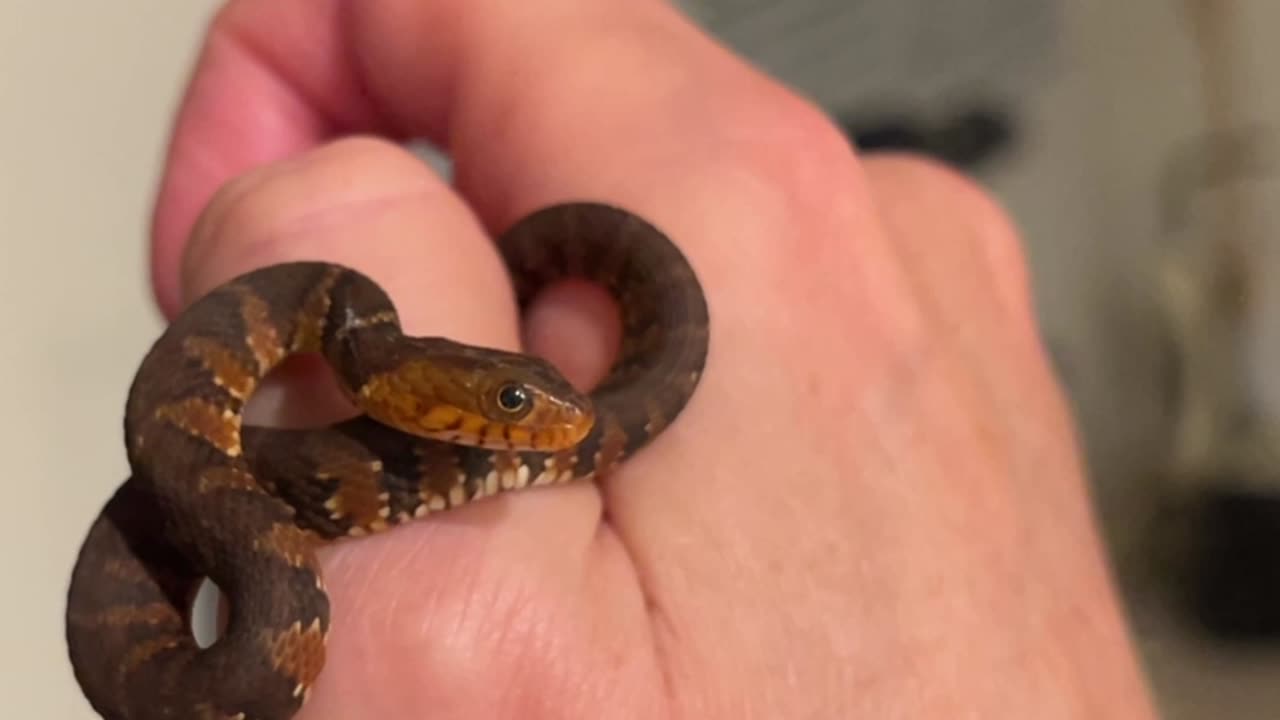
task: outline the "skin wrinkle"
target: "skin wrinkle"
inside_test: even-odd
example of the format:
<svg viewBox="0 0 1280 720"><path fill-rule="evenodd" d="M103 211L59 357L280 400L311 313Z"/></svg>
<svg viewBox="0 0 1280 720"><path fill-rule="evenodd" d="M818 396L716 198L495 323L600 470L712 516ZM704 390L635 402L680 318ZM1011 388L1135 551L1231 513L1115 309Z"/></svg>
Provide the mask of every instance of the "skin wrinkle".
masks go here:
<svg viewBox="0 0 1280 720"><path fill-rule="evenodd" d="M451 622L457 629L445 634L459 639L459 648L469 646L468 639L478 635L474 628L483 627L490 628L483 636L493 655L506 656L505 662L515 672L496 688L486 683L489 697L483 701L484 707L492 709L491 717L517 717L522 708L527 712L532 709L521 703L524 688L560 686L558 682L546 682L559 674L553 662L555 654L538 653L539 646L537 628L546 629L549 625L536 608L545 604L533 600L529 582L518 576L498 576L484 573L485 585L478 584Z"/></svg>
<svg viewBox="0 0 1280 720"><path fill-rule="evenodd" d="M648 642L648 648L655 660L660 687L657 695L665 700L663 716L670 716L677 704L676 687L672 676L674 664L663 648L668 644L678 645L680 638L664 607L660 597L651 591L653 584L645 581L645 566L627 545L622 534L612 524L608 515L608 504L602 491L601 518L597 534L600 541L610 541L626 560L628 577L634 579L636 592L644 608L644 615L647 619L648 630L645 634Z"/></svg>
<svg viewBox="0 0 1280 720"><path fill-rule="evenodd" d="M363 542L374 547L351 552L352 548L337 546L325 560L335 599L335 629L332 647L369 660L350 666L351 675L326 684L324 676L317 688L326 692L317 696L317 705L328 704L339 710L351 706L352 698L362 698L362 712L379 711L381 717L398 718L403 708L435 705L430 696L469 677L461 671L473 665L471 649L450 639L456 636L453 598L472 598L481 586L476 570L481 566L469 563L462 557L437 555L439 534L447 544L452 531L421 524L426 527L406 526L404 535L418 535L407 539L376 535ZM394 684L378 695L375 708L368 707L368 694L358 691L376 681L381 663L371 661L389 652L395 666L410 661L406 678L431 677L431 683ZM421 582L425 568L430 577L449 578L449 583Z"/></svg>
<svg viewBox="0 0 1280 720"><path fill-rule="evenodd" d="M637 717L646 717L657 710L653 701L646 698L643 703L629 702L617 695L627 687L609 680L609 672L618 677L631 677L651 666L653 654L642 642L633 642L647 634L647 628L636 630L634 625L619 627L614 619L586 606L585 617L576 604L553 603L553 612L539 628L528 656L532 660L541 657L553 657L553 676L561 678L567 701L545 696L541 699L547 717L592 717L595 707L615 707L629 717L636 712L625 712L625 708L644 708ZM593 597L603 586L616 590L625 582L631 582L630 568L611 569L609 578L600 578L604 567L617 568L621 544L614 537L604 542L591 542L582 544L583 562L567 564L565 582L560 584L565 597ZM578 661L579 647L593 645L599 660L584 665ZM560 642L557 627L577 627L572 644ZM598 530L590 535L593 540L600 534ZM647 683L628 683L640 687Z"/></svg>
<svg viewBox="0 0 1280 720"><path fill-rule="evenodd" d="M575 662L574 653L565 647L564 635L556 631L565 624L561 621L554 622L548 616L556 612L554 608L545 612L539 609L545 606L530 588L535 583L506 580L502 584L516 589L501 591L506 609L504 631L495 635L495 647L512 655L510 663L524 679L506 684L495 699L495 705L503 709L501 716L516 717L533 709L541 709L545 715L570 710L575 702L582 702L581 698L574 698L574 693L565 693L570 699L568 707L558 708L546 696L532 689L548 686L571 688L576 686L574 674L567 668Z"/></svg>
<svg viewBox="0 0 1280 720"><path fill-rule="evenodd" d="M628 550L603 520L593 536L594 542L586 549L596 562L584 563L579 585L588 593L598 592L599 587L620 588L622 581L613 582L611 578L599 578L595 584L590 570L601 567L618 567L617 558L629 560ZM665 690L672 689L667 676L668 669L658 656L658 649L651 630L647 626L641 634L647 645L612 642L610 652L615 655L623 668L638 667L648 661L648 667L656 667L655 674ZM614 697L615 687L594 674L599 706L604 707L612 704L619 707L659 707L653 711L664 717L671 716L672 703L669 696L660 693L658 699L641 698L643 684L638 682L631 694L634 704L627 704L624 698ZM638 604L642 608L634 612L635 617L645 617L648 606L644 586L640 584L633 564L626 564L614 573L633 585L633 607ZM606 633L612 636L617 634L617 628L610 617L595 617L591 632L592 636ZM632 672L643 672L643 667Z"/></svg>
<svg viewBox="0 0 1280 720"><path fill-rule="evenodd" d="M716 612L739 613L755 599L749 587L740 588L738 579L732 576L696 577L680 571L680 551L674 548L668 556L655 556L653 548L637 542L631 556L638 574L646 603L646 614L651 620L660 619L651 629L672 717L697 718L711 716L741 717L747 710L741 706L743 699L713 684L708 694L688 692L688 688L706 680L698 668L740 666L740 658L750 652L728 658L718 657L714 649L704 644L707 639L690 618L697 614L686 599L695 601L707 586L718 586L728 595L736 598L732 608L718 608ZM697 545L687 549L716 558L711 565L725 573L740 566L748 557L741 554L747 548L739 548L723 536L709 534L690 540ZM672 530L686 526L672 509ZM669 567L677 572L660 572L662 567Z"/></svg>
<svg viewBox="0 0 1280 720"><path fill-rule="evenodd" d="M546 687L545 677L562 677L564 687L577 687L569 668L530 662L523 657L575 657L568 649L547 653L539 651L551 637L546 630L565 623L539 617L537 591L531 595L532 585L520 576L506 577L495 584L486 559L490 555L485 547L468 548L468 557L454 558L445 566L429 551L425 536L422 542L407 548L375 548L361 561L374 564L370 571L380 577L410 577L422 567L434 567L436 572L450 577L448 597L467 598L460 608L447 608L441 614L423 618L415 631L406 631L408 617L396 608L413 606L423 601L416 583L408 582L388 588L360 589L359 601L350 603L353 612L362 615L359 605L367 595L374 606L365 617L382 617L384 621L352 630L376 646L409 648L430 646L434 655L451 646L466 648L466 638L475 636L475 627L506 629L497 635L487 634L485 643L504 653L510 648L526 648L520 656L507 660L516 669L538 668L539 672L527 682L507 678L512 687ZM471 525L464 515L494 511L483 507L504 502L495 499L439 518L441 523ZM490 698L495 707L522 707L526 713L530 708L517 702L522 697L518 694L506 701ZM549 707L546 717L560 717L564 707ZM568 547L582 546L579 554L589 552L590 543L578 541ZM345 586L347 580L339 573L331 573L336 585ZM452 568L460 569L464 574L460 583ZM452 637L465 638L455 645L448 640ZM444 666L458 666L457 661L445 661ZM449 682L448 677L441 677L441 685ZM392 590L388 596L380 595L383 590ZM396 552L400 557L389 557L388 552ZM500 717L516 715L493 713ZM427 527L428 532L442 529ZM376 543L380 536L368 540ZM551 582L548 587L562 586ZM522 616L533 620L518 620Z"/></svg>
<svg viewBox="0 0 1280 720"><path fill-rule="evenodd" d="M318 212L311 218L301 218L262 229L252 234L246 234L246 252L256 255L278 257L282 259L295 255L298 237L314 231L323 229L326 223L308 226L307 220L334 220L343 225L348 218L335 218L338 213ZM391 208L408 199L422 196L417 193L404 194L346 204L345 210L359 212L371 212ZM186 272L190 276L199 276L200 254L197 250L187 256L193 259L185 265L191 269ZM202 294L198 291L186 291L192 295ZM343 203L338 203L339 208L343 207ZM191 283L192 288L199 287ZM192 245L198 247L197 242Z"/></svg>

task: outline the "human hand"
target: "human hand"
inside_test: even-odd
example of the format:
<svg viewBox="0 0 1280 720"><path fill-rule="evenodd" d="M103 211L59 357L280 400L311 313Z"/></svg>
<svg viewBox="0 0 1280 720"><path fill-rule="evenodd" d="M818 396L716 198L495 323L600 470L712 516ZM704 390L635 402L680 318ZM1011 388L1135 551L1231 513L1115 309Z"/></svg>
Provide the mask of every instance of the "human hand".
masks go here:
<svg viewBox="0 0 1280 720"><path fill-rule="evenodd" d="M278 261L324 258L356 267L387 287L409 332L504 348L519 347L517 319L504 271L486 238L532 210L563 200L599 200L623 206L654 222L680 244L702 279L711 310L711 353L701 386L684 414L661 438L605 481L509 494L324 551L323 560L334 613L328 663L300 718L560 718L1143 717L1151 714L1094 534L1070 421L1037 339L1016 235L998 209L972 184L940 168L907 157L857 157L822 114L709 41L672 8L658 2L371 0L235 1L215 21L178 122L155 217L154 283L166 314L244 270ZM527 343L584 386L603 374L617 328L597 291L567 286L548 293L527 318ZM374 138L333 140L354 132L393 137L424 136L448 146L457 172L452 189L399 146Z"/></svg>

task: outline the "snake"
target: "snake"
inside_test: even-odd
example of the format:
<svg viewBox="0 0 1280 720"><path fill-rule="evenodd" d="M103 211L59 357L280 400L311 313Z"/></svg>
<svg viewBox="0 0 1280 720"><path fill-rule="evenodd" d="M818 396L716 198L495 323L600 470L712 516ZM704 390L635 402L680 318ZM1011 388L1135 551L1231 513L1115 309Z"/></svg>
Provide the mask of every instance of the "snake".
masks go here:
<svg viewBox="0 0 1280 720"><path fill-rule="evenodd" d="M509 491L602 478L672 425L698 387L708 355L709 319L706 297L689 260L663 231L631 212L611 204L573 201L546 206L519 219L494 239L522 313L542 290L562 279L579 278L605 288L616 302L622 335L610 371L588 392L578 391L547 361L535 355L470 345L442 337L407 335L389 296L373 279L347 266L323 261L286 262L250 270L190 303L162 332L138 365L124 405L124 440L130 471L92 522L75 561L67 593L66 640L75 679L94 711L107 720L288 720L304 705L324 666L331 609L316 554L327 543L363 536ZM262 381L289 356L318 354L358 413L322 427L283 427L243 423L245 405ZM190 623L192 597L205 580L213 582L229 605L222 631L210 645L197 642Z"/></svg>

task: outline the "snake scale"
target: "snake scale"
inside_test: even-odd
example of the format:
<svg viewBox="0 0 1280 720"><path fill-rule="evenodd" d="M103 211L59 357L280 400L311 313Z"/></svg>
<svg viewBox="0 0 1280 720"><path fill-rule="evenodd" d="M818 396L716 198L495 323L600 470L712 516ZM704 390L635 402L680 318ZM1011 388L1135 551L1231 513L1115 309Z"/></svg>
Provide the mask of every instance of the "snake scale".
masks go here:
<svg viewBox="0 0 1280 720"><path fill-rule="evenodd" d="M124 426L131 473L95 519L77 557L68 592L66 625L69 654L77 680L93 708L107 720L287 720L302 706L324 663L330 608L314 553L323 543L373 532L501 492L601 476L654 438L680 414L699 382L708 349L709 314L700 284L684 255L662 232L629 211L588 202L553 205L526 216L496 240L522 307L554 280L575 276L604 286L619 303L622 343L611 371L589 395L578 392L545 361L532 356L403 334L393 304L379 286L354 270L323 262L286 263L251 271L217 288L188 307L164 331L141 362L127 398ZM261 380L287 356L297 353L320 353L362 415L317 430L242 426L242 409ZM214 581L230 602L228 622L215 643L201 648L192 635L188 617L193 590L205 577Z"/></svg>

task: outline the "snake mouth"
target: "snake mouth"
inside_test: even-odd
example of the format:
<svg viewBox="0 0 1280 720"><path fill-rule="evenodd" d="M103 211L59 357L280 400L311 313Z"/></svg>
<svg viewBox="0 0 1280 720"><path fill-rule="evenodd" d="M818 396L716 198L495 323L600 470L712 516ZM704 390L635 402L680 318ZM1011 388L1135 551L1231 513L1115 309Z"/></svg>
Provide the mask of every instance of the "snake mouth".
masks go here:
<svg viewBox="0 0 1280 720"><path fill-rule="evenodd" d="M418 433L424 437L462 445L496 450L553 452L573 448L586 437L594 426L594 416L589 414L560 423L531 426L512 423L496 422L474 413L460 413L457 422L438 429L423 429Z"/></svg>
<svg viewBox="0 0 1280 720"><path fill-rule="evenodd" d="M583 440L594 426L594 417L585 417L579 421L533 427L507 423L488 421L479 416L470 416L475 418L476 424L463 429L442 431L428 436L456 444L496 450L554 452L573 448Z"/></svg>
<svg viewBox="0 0 1280 720"><path fill-rule="evenodd" d="M595 414L589 402L554 403L518 421L506 421L450 404L434 404L425 410L396 403L368 402L367 398L362 408L370 418L394 429L419 437L461 445L495 450L556 452L574 447L586 437L595 425Z"/></svg>

